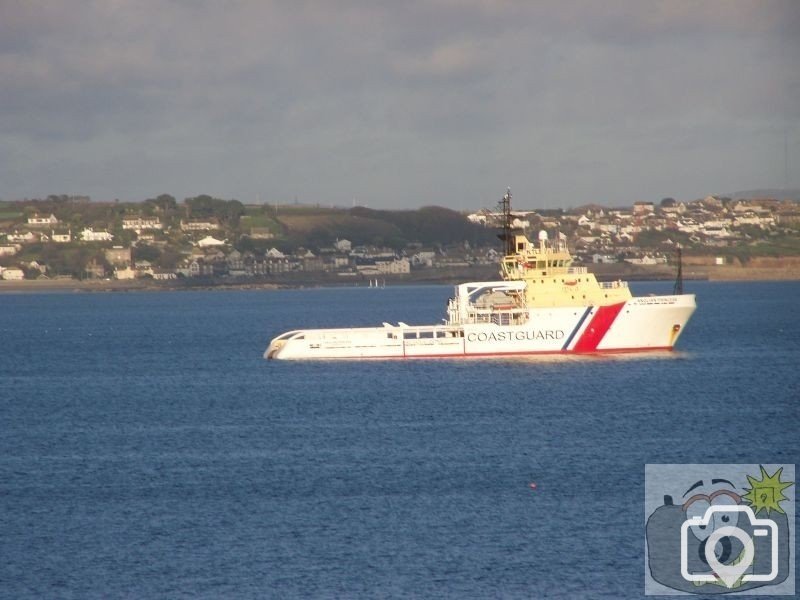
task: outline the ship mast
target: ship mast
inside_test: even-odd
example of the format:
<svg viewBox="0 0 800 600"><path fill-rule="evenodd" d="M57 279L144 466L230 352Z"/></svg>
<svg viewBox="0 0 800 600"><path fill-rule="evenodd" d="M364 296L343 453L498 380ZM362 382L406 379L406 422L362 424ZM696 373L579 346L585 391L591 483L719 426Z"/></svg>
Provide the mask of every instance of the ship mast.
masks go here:
<svg viewBox="0 0 800 600"><path fill-rule="evenodd" d="M677 246L677 254L678 266L676 279L673 290L673 294L678 295L682 295L683 293L682 259L682 249L680 243Z"/></svg>
<svg viewBox="0 0 800 600"><path fill-rule="evenodd" d="M509 187L498 205L498 209L502 216L502 234L497 235L504 243L504 255L508 256L514 253L515 249L513 236L511 235L512 229L513 218L511 214L511 201L512 195Z"/></svg>

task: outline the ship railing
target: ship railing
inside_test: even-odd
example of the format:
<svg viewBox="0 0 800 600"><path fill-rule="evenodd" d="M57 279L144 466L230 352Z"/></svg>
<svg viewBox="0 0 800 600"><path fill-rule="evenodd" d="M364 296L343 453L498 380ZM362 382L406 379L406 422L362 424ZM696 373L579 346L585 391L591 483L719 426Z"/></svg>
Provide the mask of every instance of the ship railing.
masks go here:
<svg viewBox="0 0 800 600"><path fill-rule="evenodd" d="M587 273L587 267L581 266L577 267L569 267L567 270L567 274L578 275Z"/></svg>
<svg viewBox="0 0 800 600"><path fill-rule="evenodd" d="M599 282L599 286L603 289L611 289L628 288L628 281L616 280L618 281L604 282Z"/></svg>
<svg viewBox="0 0 800 600"><path fill-rule="evenodd" d="M520 325L527 322L529 315L527 310L523 309L491 310L472 309L463 314L459 314L455 311L450 313L450 320L449 324L453 325L476 324L515 325Z"/></svg>

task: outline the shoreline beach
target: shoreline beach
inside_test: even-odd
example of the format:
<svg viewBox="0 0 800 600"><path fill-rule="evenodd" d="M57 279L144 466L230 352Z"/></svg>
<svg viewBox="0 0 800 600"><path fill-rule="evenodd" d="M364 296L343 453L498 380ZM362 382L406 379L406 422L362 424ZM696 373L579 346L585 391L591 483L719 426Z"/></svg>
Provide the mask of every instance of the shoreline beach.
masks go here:
<svg viewBox="0 0 800 600"><path fill-rule="evenodd" d="M270 280L249 278L183 279L164 281L155 281L151 279L121 280L105 280L47 279L8 281L0 280L0 293L104 292L157 291L180 291L226 289L243 290L287 289L315 287L367 287L369 283L368 279L348 280L327 276L297 276ZM727 266L684 266L684 280L733 281L791 281L800 280L800 267L747 267ZM631 281L672 280L676 277L674 269L666 266L614 265L593 265L592 270L599 280L621 279ZM434 273L426 270L411 277L386 277L385 281L388 286L452 284L468 281L490 280L492 275L484 270L465 270Z"/></svg>

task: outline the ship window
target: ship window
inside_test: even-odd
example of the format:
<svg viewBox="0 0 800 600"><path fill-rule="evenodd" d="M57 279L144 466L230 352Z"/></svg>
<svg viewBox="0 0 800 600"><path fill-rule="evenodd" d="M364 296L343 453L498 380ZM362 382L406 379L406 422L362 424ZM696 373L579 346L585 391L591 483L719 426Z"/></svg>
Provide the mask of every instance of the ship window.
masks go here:
<svg viewBox="0 0 800 600"><path fill-rule="evenodd" d="M417 337L417 333L415 332L404 332L404 339L416 339Z"/></svg>
<svg viewBox="0 0 800 600"><path fill-rule="evenodd" d="M545 269L546 267L546 262L544 261L537 261L537 268L540 269Z"/></svg>
<svg viewBox="0 0 800 600"><path fill-rule="evenodd" d="M419 334L419 338L430 339L434 337L434 332L432 331L421 331Z"/></svg>

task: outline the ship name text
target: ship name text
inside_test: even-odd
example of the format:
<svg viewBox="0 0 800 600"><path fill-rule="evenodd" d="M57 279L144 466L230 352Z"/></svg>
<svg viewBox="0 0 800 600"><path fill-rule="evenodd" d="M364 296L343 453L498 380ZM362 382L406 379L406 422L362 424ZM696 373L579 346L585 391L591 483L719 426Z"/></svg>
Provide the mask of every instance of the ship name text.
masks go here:
<svg viewBox="0 0 800 600"><path fill-rule="evenodd" d="M468 342L505 342L543 340L559 340L565 338L565 332L562 330L530 330L528 331L509 331L487 332L472 332L468 333L466 338Z"/></svg>

